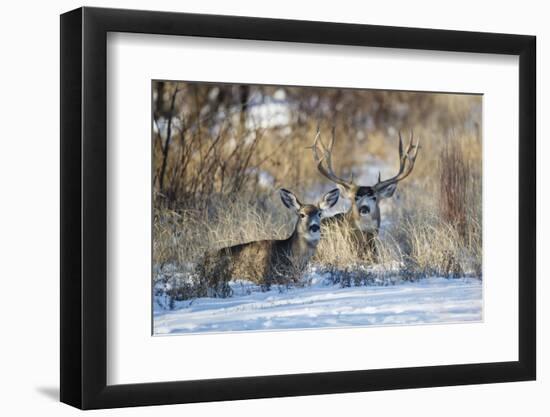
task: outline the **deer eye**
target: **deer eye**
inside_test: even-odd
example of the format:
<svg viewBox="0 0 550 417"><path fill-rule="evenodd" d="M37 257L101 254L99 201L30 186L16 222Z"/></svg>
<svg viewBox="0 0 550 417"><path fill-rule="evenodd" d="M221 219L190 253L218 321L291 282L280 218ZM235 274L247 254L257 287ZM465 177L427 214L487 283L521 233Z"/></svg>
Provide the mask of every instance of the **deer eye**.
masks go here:
<svg viewBox="0 0 550 417"><path fill-rule="evenodd" d="M307 216L303 213L300 213L300 216L302 219L306 217Z"/></svg>

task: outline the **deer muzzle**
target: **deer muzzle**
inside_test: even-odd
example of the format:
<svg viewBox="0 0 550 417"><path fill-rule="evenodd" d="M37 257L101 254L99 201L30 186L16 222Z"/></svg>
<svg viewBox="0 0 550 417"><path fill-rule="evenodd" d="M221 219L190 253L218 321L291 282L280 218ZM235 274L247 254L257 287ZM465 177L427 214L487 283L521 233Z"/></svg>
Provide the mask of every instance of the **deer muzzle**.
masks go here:
<svg viewBox="0 0 550 417"><path fill-rule="evenodd" d="M320 231L320 226L316 224L314 224L309 227L309 231L312 233L316 233Z"/></svg>
<svg viewBox="0 0 550 417"><path fill-rule="evenodd" d="M363 206L362 205L359 209L359 213L362 215L365 215L370 213L370 207L367 205Z"/></svg>

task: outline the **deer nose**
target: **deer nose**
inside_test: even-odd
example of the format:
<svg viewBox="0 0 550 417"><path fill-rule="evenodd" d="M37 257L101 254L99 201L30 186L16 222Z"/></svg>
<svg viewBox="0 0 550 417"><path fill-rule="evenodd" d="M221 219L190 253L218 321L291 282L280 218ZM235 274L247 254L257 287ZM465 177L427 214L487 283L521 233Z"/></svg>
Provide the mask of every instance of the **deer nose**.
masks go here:
<svg viewBox="0 0 550 417"><path fill-rule="evenodd" d="M310 226L309 230L314 233L318 232L320 229L320 227L319 226L314 224L315 225Z"/></svg>
<svg viewBox="0 0 550 417"><path fill-rule="evenodd" d="M364 215L369 213L370 211L370 210L369 206L364 206L360 207L360 214Z"/></svg>

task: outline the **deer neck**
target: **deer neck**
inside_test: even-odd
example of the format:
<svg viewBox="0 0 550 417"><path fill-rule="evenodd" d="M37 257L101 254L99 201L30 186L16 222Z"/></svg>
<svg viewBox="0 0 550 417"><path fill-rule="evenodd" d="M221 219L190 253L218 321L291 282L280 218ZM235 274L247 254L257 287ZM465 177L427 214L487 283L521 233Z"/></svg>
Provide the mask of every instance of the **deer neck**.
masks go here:
<svg viewBox="0 0 550 417"><path fill-rule="evenodd" d="M288 240L288 245L289 253L292 257L304 259L309 259L315 252L316 248L318 244L318 241L314 242L308 241L303 235L298 232L296 227L294 231Z"/></svg>

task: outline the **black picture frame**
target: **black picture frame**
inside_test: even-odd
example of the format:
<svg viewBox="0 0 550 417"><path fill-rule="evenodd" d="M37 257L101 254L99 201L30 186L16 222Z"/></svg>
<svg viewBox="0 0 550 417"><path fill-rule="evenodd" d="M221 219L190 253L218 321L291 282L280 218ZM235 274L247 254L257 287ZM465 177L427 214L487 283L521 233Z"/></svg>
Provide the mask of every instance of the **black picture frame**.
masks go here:
<svg viewBox="0 0 550 417"><path fill-rule="evenodd" d="M288 20L95 8L84 7L61 15L61 311L61 401L81 409L89 409L337 393L532 380L536 378L536 77L536 38L532 36ZM329 44L515 55L519 57L519 294L519 361L506 362L280 375L107 386L107 311L107 183L106 40L108 32L121 32Z"/></svg>

